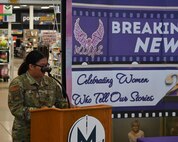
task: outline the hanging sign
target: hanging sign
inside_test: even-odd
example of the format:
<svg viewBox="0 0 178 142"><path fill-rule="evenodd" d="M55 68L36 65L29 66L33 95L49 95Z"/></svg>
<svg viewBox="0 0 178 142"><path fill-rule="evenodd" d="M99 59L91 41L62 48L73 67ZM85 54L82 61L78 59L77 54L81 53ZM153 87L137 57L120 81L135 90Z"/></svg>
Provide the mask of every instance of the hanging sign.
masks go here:
<svg viewBox="0 0 178 142"><path fill-rule="evenodd" d="M12 13L12 5L0 5L0 15L11 15Z"/></svg>
<svg viewBox="0 0 178 142"><path fill-rule="evenodd" d="M61 13L61 10L59 6L54 6L54 9L55 13Z"/></svg>
<svg viewBox="0 0 178 142"><path fill-rule="evenodd" d="M5 17L3 18L3 22L16 22L16 15L14 14L10 15L6 15L2 17Z"/></svg>

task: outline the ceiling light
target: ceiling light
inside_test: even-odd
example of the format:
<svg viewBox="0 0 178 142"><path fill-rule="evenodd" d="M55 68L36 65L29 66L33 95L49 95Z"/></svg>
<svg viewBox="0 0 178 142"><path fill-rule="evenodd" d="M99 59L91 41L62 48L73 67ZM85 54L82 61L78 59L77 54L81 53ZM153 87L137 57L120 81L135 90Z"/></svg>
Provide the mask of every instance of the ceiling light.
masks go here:
<svg viewBox="0 0 178 142"><path fill-rule="evenodd" d="M21 8L19 7L21 6L15 6L12 8L17 9Z"/></svg>
<svg viewBox="0 0 178 142"><path fill-rule="evenodd" d="M41 9L49 9L49 7L47 6L42 6Z"/></svg>

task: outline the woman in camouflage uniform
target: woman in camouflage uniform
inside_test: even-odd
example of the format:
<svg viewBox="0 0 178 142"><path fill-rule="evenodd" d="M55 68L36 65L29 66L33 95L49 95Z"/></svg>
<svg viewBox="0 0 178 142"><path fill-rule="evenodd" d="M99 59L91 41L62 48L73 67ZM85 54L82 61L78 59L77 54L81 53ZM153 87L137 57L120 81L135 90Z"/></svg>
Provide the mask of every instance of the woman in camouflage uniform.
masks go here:
<svg viewBox="0 0 178 142"><path fill-rule="evenodd" d="M12 134L13 142L30 142L30 110L37 109L45 107L52 107L54 106L58 108L64 108L68 107L67 101L63 98L60 87L57 84L53 79L45 75L45 73L40 69L48 65L48 59L40 51L36 50L29 52L24 61L19 68L18 73L19 76L12 80L9 86L8 104L11 112L14 116L15 117L12 130Z"/></svg>

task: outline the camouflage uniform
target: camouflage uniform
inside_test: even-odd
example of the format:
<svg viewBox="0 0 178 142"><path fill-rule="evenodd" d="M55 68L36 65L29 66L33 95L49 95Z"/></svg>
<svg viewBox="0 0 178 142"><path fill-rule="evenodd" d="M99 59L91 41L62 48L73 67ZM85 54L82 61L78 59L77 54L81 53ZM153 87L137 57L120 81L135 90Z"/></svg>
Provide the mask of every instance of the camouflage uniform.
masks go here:
<svg viewBox="0 0 178 142"><path fill-rule="evenodd" d="M54 106L58 108L64 108L68 107L66 100L63 98L60 87L57 84L53 79L47 76L43 77L40 83L36 81L30 76L28 72L25 74L21 75L17 77L11 82L9 87L8 104L11 112L15 117L15 119L13 125L12 132L13 142L30 142L30 115L29 110L40 108L45 106L49 107L53 107Z"/></svg>

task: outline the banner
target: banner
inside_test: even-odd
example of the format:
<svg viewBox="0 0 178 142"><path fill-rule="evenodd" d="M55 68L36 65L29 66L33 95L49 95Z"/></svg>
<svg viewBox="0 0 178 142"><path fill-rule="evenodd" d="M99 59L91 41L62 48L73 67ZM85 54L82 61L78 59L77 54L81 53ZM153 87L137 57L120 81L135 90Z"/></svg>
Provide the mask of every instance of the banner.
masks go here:
<svg viewBox="0 0 178 142"><path fill-rule="evenodd" d="M81 5L74 4L73 11L73 64L81 64L82 62L95 63L130 63L134 62L143 63L173 63L178 62L178 42L177 38L178 34L178 16L178 12L176 8L169 8L159 7L153 8L155 7L131 6L133 7L114 5L91 5L87 8L85 4Z"/></svg>
<svg viewBox="0 0 178 142"><path fill-rule="evenodd" d="M178 3L171 0L169 2L165 0L147 1L139 0L134 2L130 0L126 1L106 0L101 1L81 0L73 0L72 9L72 42L73 40L72 49L72 87L71 100L74 105L83 106L87 106L101 104L107 104L113 106L113 113L122 112L134 112L143 111L156 112L177 111L178 105L178 89L177 85L178 73L177 68L178 56Z"/></svg>
<svg viewBox="0 0 178 142"><path fill-rule="evenodd" d="M134 67L128 70L128 68L124 67L111 67L113 68L105 67L99 68L95 68L79 69L80 68L73 69L72 76L73 76L72 85L72 98L73 104L81 106L87 106L101 104L106 104L114 106L112 107L132 107L132 109L135 107L139 107L143 110L150 106L156 109L162 109L164 105L169 105L166 109L170 108L175 109L175 101L178 107L178 100L177 93L178 89L176 85L177 85L177 75L178 73L177 68L153 67L144 67L140 68ZM171 99L174 100L172 105L171 103ZM128 111L131 109L129 108ZM168 100L168 102L165 101Z"/></svg>

